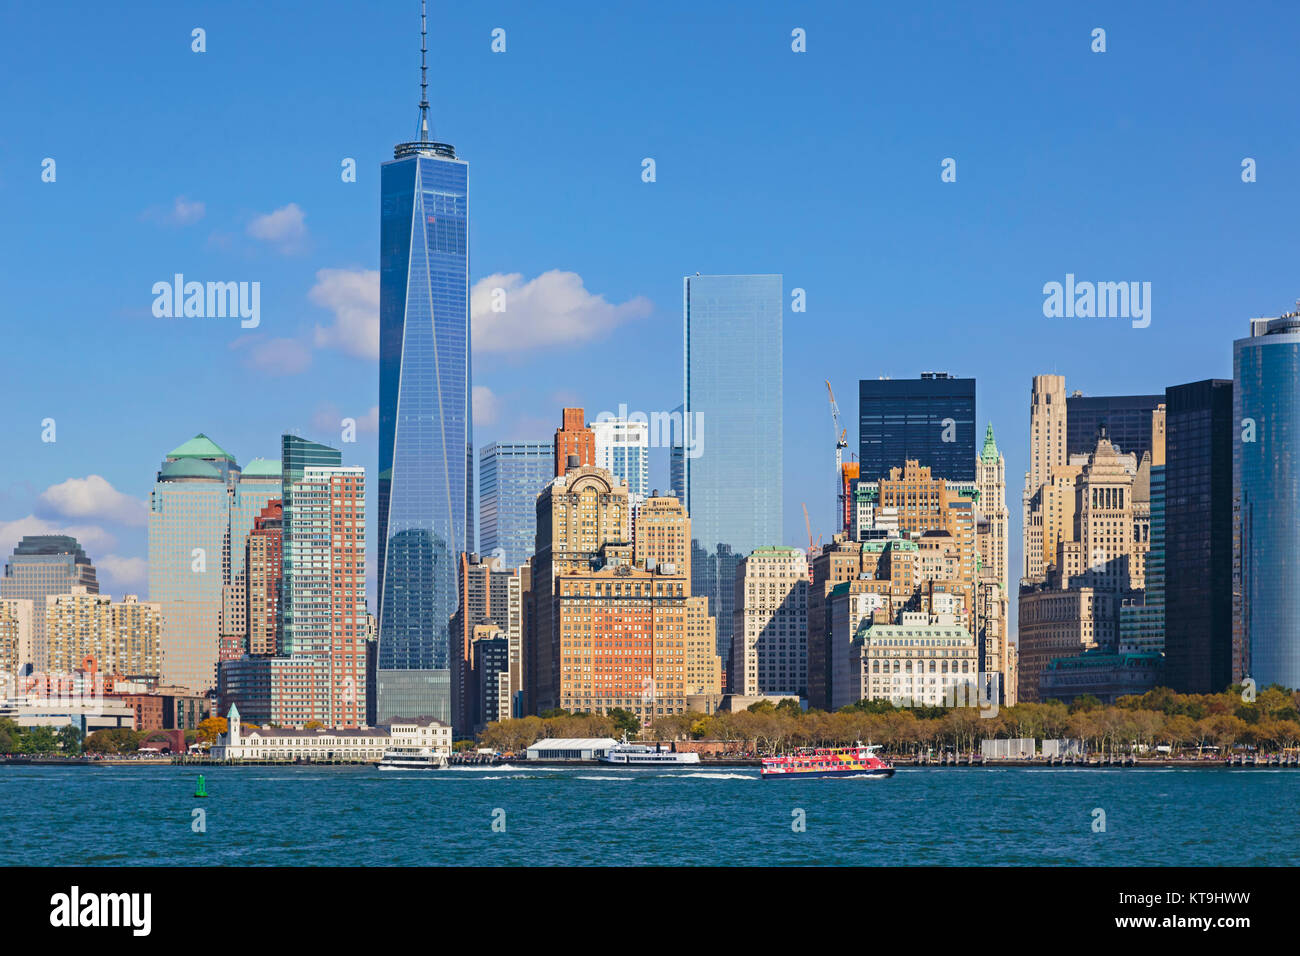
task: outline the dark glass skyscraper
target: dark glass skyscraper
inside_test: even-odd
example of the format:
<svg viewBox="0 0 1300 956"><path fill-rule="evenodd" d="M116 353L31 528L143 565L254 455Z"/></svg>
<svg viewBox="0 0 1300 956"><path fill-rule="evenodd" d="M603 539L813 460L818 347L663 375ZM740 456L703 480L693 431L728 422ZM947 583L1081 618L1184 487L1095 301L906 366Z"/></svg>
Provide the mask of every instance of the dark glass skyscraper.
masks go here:
<svg viewBox="0 0 1300 956"><path fill-rule="evenodd" d="M945 373L922 373L919 379L861 380L859 386L859 453L861 480L871 482L887 477L891 468L902 469L909 458L931 468L932 477L959 482L974 482L976 478L976 384L974 378L954 378Z"/></svg>
<svg viewBox="0 0 1300 956"><path fill-rule="evenodd" d="M451 145L428 140L427 99L421 99L420 140L397 145L394 160L381 166L380 327L377 572L379 581L378 720L416 716L450 717L446 675L450 654L450 620L457 607L457 569L459 553L473 550L472 423L468 258L468 166Z"/></svg>
<svg viewBox="0 0 1300 956"><path fill-rule="evenodd" d="M760 546L782 543L783 445L783 292L781 275L695 276L684 279L684 377L683 428L674 451L674 485L681 492L692 523L692 594L709 598L709 613L716 617L717 646L724 662L730 658L736 562Z"/></svg>
<svg viewBox="0 0 1300 956"><path fill-rule="evenodd" d="M1274 683L1293 689L1300 688L1300 522L1300 315L1299 311L1273 320L1253 319L1251 336L1234 341L1233 484L1234 506L1234 664L1262 688Z"/></svg>
<svg viewBox="0 0 1300 956"><path fill-rule="evenodd" d="M1066 444L1067 461L1069 455L1089 454L1095 449L1100 426L1105 424L1107 439L1123 453L1134 453L1140 462L1143 453L1152 451L1152 411L1165 400L1165 395L1103 396L1085 396L1076 394L1067 397Z"/></svg>
<svg viewBox="0 0 1300 956"><path fill-rule="evenodd" d="M1170 687L1181 693L1219 693L1232 683L1232 494L1233 382L1223 380L1207 380L1166 389L1166 463L1164 469L1163 533L1166 678ZM1155 501L1152 506L1152 536L1154 548ZM1148 557L1148 590L1151 585L1152 566Z"/></svg>

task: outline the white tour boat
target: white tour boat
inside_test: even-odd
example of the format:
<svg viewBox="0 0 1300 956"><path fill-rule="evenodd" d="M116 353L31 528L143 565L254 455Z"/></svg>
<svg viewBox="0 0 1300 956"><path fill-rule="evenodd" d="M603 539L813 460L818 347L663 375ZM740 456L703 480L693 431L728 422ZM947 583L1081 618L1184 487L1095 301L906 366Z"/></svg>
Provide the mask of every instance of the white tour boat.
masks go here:
<svg viewBox="0 0 1300 956"><path fill-rule="evenodd" d="M446 757L426 747L391 747L386 749L377 767L381 770L429 770L445 768L448 764Z"/></svg>
<svg viewBox="0 0 1300 956"><path fill-rule="evenodd" d="M599 758L602 763L621 765L644 766L667 766L700 764L699 754L692 752L678 752L668 751L642 744L630 744L625 733L621 741Z"/></svg>

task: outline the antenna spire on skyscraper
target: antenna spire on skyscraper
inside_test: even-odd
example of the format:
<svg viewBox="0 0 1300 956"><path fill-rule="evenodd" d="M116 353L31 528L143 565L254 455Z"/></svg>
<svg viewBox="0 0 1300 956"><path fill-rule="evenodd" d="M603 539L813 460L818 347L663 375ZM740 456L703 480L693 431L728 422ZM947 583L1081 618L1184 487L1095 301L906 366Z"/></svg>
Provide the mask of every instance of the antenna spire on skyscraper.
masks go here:
<svg viewBox="0 0 1300 956"><path fill-rule="evenodd" d="M426 60L427 48L427 27L426 0L421 0L421 100L419 105L420 113L420 120L418 132L420 142L429 142L427 87L427 64Z"/></svg>
<svg viewBox="0 0 1300 956"><path fill-rule="evenodd" d="M438 157L456 159L455 148L450 144L431 141L430 132L427 69L427 0L421 0L421 59L420 74L421 98L419 104L419 116L416 136L412 141L397 144L394 148L394 158L399 159L414 156Z"/></svg>

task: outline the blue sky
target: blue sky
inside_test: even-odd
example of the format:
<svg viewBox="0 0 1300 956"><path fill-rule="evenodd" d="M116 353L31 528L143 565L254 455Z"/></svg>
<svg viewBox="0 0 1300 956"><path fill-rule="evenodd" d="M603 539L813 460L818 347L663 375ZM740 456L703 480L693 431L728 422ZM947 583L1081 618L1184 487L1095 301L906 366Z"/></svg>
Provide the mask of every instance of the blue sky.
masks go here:
<svg viewBox="0 0 1300 956"><path fill-rule="evenodd" d="M1144 393L1198 378L1231 376L1231 344L1254 315L1278 315L1299 296L1297 209L1300 187L1294 44L1300 19L1293 4L1129 4L431 3L433 132L470 161L472 279L511 288L517 324L476 331L477 440L550 437L564 403L599 410L670 410L681 401L681 277L689 273L783 273L786 290L806 289L807 312L785 317L785 543L805 545L801 501L813 513L814 533L829 536L833 510L833 439L823 380L831 379L846 417L856 422L856 380L940 370L978 378L979 433L991 419L1006 457L1013 542L1018 542L1031 375L1056 371L1087 394ZM240 458L275 455L284 429L338 444L338 418L354 416L364 429L344 460L375 468L372 273L378 266L378 166L417 128L418 2L6 3L0 10L0 230L4 413L0 418L0 545L6 554L19 533L57 527L79 530L110 594L142 589L146 538L142 507L163 453L202 430ZM234 319L155 319L151 286L179 272L192 279L261 282L261 327L244 331ZM1042 286L1065 278L1152 283L1152 325L1136 330L1124 319L1044 319ZM939 181L943 158L957 159L957 182ZM1257 160L1258 182L1241 182L1243 158ZM807 30L807 53L791 52L793 28ZM667 486L667 458L659 456L651 484ZM191 52L192 28L206 30L206 53ZM341 181L343 158L357 160L357 182ZM1093 28L1106 29L1106 53L1091 52ZM506 53L491 52L491 31L506 30ZM657 182L641 181L644 157L655 158ZM56 442L41 442L44 418L56 419ZM56 181L41 182L43 158L55 159Z"/></svg>

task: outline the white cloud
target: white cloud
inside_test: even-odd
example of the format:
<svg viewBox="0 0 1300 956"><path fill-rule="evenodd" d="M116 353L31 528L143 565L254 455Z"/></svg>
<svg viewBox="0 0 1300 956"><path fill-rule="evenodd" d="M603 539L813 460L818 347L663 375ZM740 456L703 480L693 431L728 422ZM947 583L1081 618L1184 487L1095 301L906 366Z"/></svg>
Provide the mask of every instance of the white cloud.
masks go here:
<svg viewBox="0 0 1300 956"><path fill-rule="evenodd" d="M185 196L177 196L169 209L155 206L146 210L142 218L167 225L182 226L192 225L202 219L205 214L205 205L202 201L192 200Z"/></svg>
<svg viewBox="0 0 1300 956"><path fill-rule="evenodd" d="M302 373L312 365L312 354L310 348L301 341L290 338L262 338L256 335L246 335L235 340L230 345L230 349L245 349L247 354L244 363L247 367L273 375L293 375Z"/></svg>
<svg viewBox="0 0 1300 956"><path fill-rule="evenodd" d="M30 515L22 518L0 523L0 556L7 559L20 539L25 535L62 534L73 536L94 563L96 555L115 548L116 540L112 534L95 525L70 525Z"/></svg>
<svg viewBox="0 0 1300 956"><path fill-rule="evenodd" d="M476 350L498 353L521 352L540 347L578 344L603 337L620 324L649 316L653 307L648 299L639 296L620 304L612 304L602 296L588 292L580 275L554 269L526 282L521 274L494 274L476 282L471 291L472 347ZM310 300L334 313L334 324L315 327L314 344L318 347L331 347L361 358L374 359L379 355L379 273L374 270L322 269L309 295ZM505 311L493 311L493 304L505 302ZM497 289L504 290L504 300L493 292Z"/></svg>
<svg viewBox="0 0 1300 956"><path fill-rule="evenodd" d="M475 425L491 425L498 421L502 404L500 399L489 387L476 385L472 389L472 397L473 419Z"/></svg>
<svg viewBox="0 0 1300 956"><path fill-rule="evenodd" d="M148 583L148 563L146 559L138 557L128 557L111 554L94 561L101 591L119 600L126 594L142 595L147 593Z"/></svg>
<svg viewBox="0 0 1300 956"><path fill-rule="evenodd" d="M379 305L380 299L379 272L374 270L321 269L317 272L316 283L308 294L311 301L334 312L334 323L329 327L316 326L314 339L316 347L331 347L361 358L373 359L379 356Z"/></svg>
<svg viewBox="0 0 1300 956"><path fill-rule="evenodd" d="M558 345L574 345L601 338L623 323L650 316L653 306L647 298L639 296L617 305L585 289L583 279L577 273L552 270L525 282L519 273L491 275L476 282L471 291L472 344L475 351L505 353ZM504 302L504 311L494 311L494 305Z"/></svg>
<svg viewBox="0 0 1300 956"><path fill-rule="evenodd" d="M147 524L148 510L145 502L118 491L102 476L92 474L84 478L72 478L48 488L37 498L36 511L46 517L79 519L90 518L137 526Z"/></svg>
<svg viewBox="0 0 1300 956"><path fill-rule="evenodd" d="M272 212L255 217L247 227L248 234L254 238L274 244L286 253L296 251L306 238L305 215L297 203L290 203Z"/></svg>

